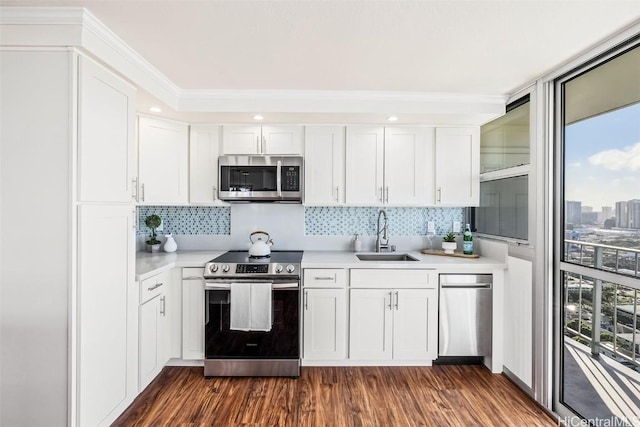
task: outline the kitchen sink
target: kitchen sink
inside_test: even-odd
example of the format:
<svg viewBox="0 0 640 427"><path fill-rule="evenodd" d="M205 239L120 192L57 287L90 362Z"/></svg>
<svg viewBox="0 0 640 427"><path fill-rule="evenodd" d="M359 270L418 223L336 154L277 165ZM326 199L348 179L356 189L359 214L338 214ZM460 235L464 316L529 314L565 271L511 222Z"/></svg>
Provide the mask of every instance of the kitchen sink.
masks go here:
<svg viewBox="0 0 640 427"><path fill-rule="evenodd" d="M418 261L418 259L408 254L396 253L376 253L374 254L356 254L357 258L362 261L409 261Z"/></svg>

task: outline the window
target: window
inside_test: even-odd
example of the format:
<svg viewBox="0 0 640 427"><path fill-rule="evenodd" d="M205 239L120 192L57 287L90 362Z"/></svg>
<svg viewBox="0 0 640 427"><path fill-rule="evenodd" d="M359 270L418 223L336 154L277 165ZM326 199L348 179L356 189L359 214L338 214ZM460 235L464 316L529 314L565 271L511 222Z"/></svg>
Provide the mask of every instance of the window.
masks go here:
<svg viewBox="0 0 640 427"><path fill-rule="evenodd" d="M475 228L478 233L498 237L520 241L528 241L529 220L528 216L530 147L530 96L527 95L507 105L505 115L482 126L480 157L481 170L480 187L480 205L475 210Z"/></svg>
<svg viewBox="0 0 640 427"><path fill-rule="evenodd" d="M638 396L638 382L628 382L630 378L637 379L640 371L640 44L631 45L606 54L600 59L582 67L557 80L555 85L558 128L556 158L557 193L556 200L554 284L557 315L555 350L558 368L555 373L558 404L584 419L609 420L611 424L640 419L640 409L636 404L626 405Z"/></svg>

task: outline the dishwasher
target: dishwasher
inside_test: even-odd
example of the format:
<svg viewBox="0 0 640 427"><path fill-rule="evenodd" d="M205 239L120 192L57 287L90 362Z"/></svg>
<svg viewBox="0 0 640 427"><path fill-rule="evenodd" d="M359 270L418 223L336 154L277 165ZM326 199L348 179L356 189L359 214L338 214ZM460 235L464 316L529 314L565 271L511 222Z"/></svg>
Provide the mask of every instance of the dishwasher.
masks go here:
<svg viewBox="0 0 640 427"><path fill-rule="evenodd" d="M438 354L444 361L448 358L454 358L491 356L492 312L492 274L441 274L439 278L440 284L439 309L439 344Z"/></svg>

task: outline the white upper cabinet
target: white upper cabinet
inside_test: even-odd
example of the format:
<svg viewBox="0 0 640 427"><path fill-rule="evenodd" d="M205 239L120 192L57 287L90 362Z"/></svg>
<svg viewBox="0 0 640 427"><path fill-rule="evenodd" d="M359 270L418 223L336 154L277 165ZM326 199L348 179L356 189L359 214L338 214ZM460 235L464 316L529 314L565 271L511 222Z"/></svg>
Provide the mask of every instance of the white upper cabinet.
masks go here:
<svg viewBox="0 0 640 427"><path fill-rule="evenodd" d="M188 204L188 124L145 117L139 117L139 192L138 201L143 204Z"/></svg>
<svg viewBox="0 0 640 427"><path fill-rule="evenodd" d="M222 153L225 155L301 155L303 144L303 127L294 125L273 126L245 125L227 125L223 127L223 134Z"/></svg>
<svg viewBox="0 0 640 427"><path fill-rule="evenodd" d="M346 203L352 205L373 205L423 206L431 204L433 187L431 175L433 156L433 129L426 127L392 127L348 126L346 133Z"/></svg>
<svg viewBox="0 0 640 427"><path fill-rule="evenodd" d="M429 205L433 199L433 175L432 171L433 159L433 129L425 127L386 127L385 132L384 156L385 162L385 203L392 205Z"/></svg>
<svg viewBox="0 0 640 427"><path fill-rule="evenodd" d="M346 203L353 205L379 205L383 203L384 191L384 128L368 126L347 126L346 134Z"/></svg>
<svg viewBox="0 0 640 427"><path fill-rule="evenodd" d="M87 57L79 57L78 121L78 165L79 201L119 202L131 202L133 197L135 174L135 101L136 89Z"/></svg>
<svg viewBox="0 0 640 427"><path fill-rule="evenodd" d="M189 163L190 167L189 172L189 200L191 204L215 204L218 200L217 193L218 169L218 159L220 148L220 126L214 125L192 125L190 129L189 150Z"/></svg>
<svg viewBox="0 0 640 427"><path fill-rule="evenodd" d="M330 205L343 204L345 199L345 126L306 126L305 131L305 197L305 204Z"/></svg>
<svg viewBox="0 0 640 427"><path fill-rule="evenodd" d="M480 127L462 127L460 128L437 128L435 140L435 204L440 206L479 206L479 173L480 151Z"/></svg>

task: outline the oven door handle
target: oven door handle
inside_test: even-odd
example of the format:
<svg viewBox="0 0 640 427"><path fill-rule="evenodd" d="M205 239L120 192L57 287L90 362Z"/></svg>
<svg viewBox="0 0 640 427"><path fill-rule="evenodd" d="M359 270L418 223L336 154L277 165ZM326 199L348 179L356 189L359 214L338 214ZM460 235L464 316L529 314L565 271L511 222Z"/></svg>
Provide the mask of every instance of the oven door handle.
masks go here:
<svg viewBox="0 0 640 427"><path fill-rule="evenodd" d="M217 281L213 282L205 282L205 290L230 290L232 283L243 283L239 281ZM284 282L282 283L272 283L272 290L299 289L299 282ZM257 283L255 282L248 282L251 283Z"/></svg>

